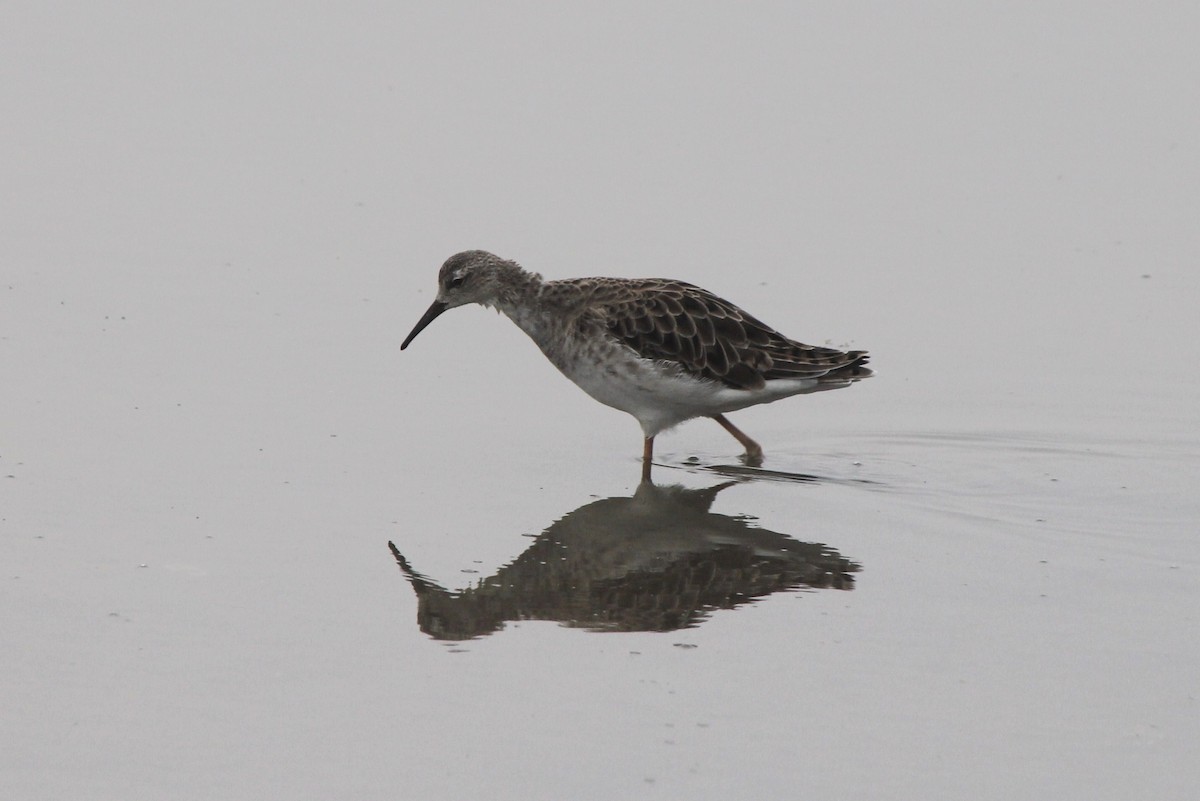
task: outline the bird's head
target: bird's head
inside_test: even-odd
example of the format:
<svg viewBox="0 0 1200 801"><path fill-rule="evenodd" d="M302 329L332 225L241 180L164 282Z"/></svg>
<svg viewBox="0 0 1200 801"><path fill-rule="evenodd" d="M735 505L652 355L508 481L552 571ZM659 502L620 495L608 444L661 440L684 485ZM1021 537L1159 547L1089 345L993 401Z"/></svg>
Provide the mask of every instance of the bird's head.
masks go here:
<svg viewBox="0 0 1200 801"><path fill-rule="evenodd" d="M486 251L471 250L458 253L446 260L439 272L437 297L401 345L401 351L426 327L435 319L449 309L472 303L477 303L490 306L495 304L503 289L503 277L508 271L521 269L514 264Z"/></svg>

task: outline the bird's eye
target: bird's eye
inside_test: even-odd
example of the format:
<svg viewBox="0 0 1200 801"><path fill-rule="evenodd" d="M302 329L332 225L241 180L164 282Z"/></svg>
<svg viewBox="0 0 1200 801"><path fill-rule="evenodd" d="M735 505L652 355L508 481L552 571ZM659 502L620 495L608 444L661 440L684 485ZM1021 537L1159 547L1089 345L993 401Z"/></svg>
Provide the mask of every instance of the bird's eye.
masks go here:
<svg viewBox="0 0 1200 801"><path fill-rule="evenodd" d="M455 289L463 285L466 279L464 274L450 278L446 285L447 289Z"/></svg>

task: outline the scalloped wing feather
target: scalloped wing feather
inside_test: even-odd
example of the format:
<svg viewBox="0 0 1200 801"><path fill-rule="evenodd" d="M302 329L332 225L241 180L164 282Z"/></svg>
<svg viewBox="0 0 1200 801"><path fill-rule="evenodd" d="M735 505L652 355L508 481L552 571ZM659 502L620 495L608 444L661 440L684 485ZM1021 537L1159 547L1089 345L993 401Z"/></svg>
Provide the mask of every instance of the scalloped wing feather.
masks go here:
<svg viewBox="0 0 1200 801"><path fill-rule="evenodd" d="M812 346L789 339L731 303L687 282L663 279L597 279L588 305L610 333L644 358L673 362L688 373L720 382L729 387L752 390L761 388L772 379L811 379L831 381L852 381L869 376L866 351L840 351L832 348Z"/></svg>

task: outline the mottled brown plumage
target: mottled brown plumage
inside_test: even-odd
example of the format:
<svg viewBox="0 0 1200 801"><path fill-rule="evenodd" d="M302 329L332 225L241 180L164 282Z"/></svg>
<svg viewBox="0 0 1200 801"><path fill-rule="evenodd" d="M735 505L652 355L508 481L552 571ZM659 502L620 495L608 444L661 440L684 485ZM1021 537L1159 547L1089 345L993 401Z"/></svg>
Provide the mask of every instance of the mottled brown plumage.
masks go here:
<svg viewBox="0 0 1200 801"><path fill-rule="evenodd" d="M666 279L636 279L596 278L577 280L593 284L588 304L601 318L609 333L643 357L674 363L695 376L718 381L728 387L747 390L762 389L768 380L799 378L863 378L869 376L866 351L842 351L826 347L808 345L790 339L733 304L697 286L682 281Z"/></svg>

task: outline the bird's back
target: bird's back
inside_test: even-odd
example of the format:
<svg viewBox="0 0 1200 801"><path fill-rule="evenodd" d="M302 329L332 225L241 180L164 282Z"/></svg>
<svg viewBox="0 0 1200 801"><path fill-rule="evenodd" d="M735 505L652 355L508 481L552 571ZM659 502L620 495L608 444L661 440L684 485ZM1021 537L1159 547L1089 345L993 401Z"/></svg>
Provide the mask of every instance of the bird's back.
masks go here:
<svg viewBox="0 0 1200 801"><path fill-rule="evenodd" d="M839 386L871 376L866 350L847 351L809 345L790 339L732 303L688 282L666 279L590 278L548 282L544 289L574 307L582 323L601 324L611 336L644 358L673 363L689 374L717 381L731 388L752 390L764 387L769 380L808 379Z"/></svg>

